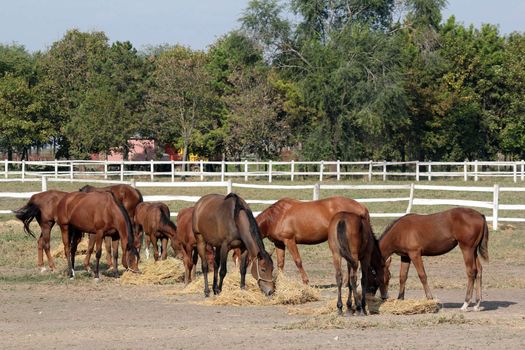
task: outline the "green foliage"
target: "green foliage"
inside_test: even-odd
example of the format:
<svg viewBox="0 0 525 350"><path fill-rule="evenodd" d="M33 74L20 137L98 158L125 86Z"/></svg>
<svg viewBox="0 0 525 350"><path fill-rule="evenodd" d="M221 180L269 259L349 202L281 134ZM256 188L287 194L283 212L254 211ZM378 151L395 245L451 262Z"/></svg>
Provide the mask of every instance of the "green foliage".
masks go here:
<svg viewBox="0 0 525 350"><path fill-rule="evenodd" d="M130 138L155 138L158 145L170 144L189 152L213 159L228 158L280 159L284 150L293 157L307 160L334 159L455 160L509 158L525 158L525 36L521 32L502 37L496 25L464 26L451 17L443 22L441 13L446 0L280 0L251 0L240 18L241 27L221 37L205 51L195 51L179 45L151 47L140 53L128 42L111 43L103 32L69 31L47 51L29 54L19 45L0 45L0 151L25 155L31 147L53 142L59 145L57 157L87 158L94 152L108 153L117 148L127 155Z"/></svg>

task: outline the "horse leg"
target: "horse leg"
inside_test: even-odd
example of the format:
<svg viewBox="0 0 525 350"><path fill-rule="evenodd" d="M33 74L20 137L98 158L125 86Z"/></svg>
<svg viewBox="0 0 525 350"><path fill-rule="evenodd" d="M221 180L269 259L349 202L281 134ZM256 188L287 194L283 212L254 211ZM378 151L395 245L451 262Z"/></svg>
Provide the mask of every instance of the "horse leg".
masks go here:
<svg viewBox="0 0 525 350"><path fill-rule="evenodd" d="M94 234L88 234L88 245L86 253L86 256L84 260L84 267L86 271L91 272L90 266L89 264L91 256L92 253L94 248L95 242Z"/></svg>
<svg viewBox="0 0 525 350"><path fill-rule="evenodd" d="M408 257L403 256L401 257L400 274L400 281L398 299L400 300L404 300L406 281L407 281L408 273L410 265L410 258Z"/></svg>
<svg viewBox="0 0 525 350"><path fill-rule="evenodd" d="M220 248L215 246L214 251L214 262L213 281L213 291L215 295L219 294L221 292L218 288L218 275L219 271L220 255Z"/></svg>
<svg viewBox="0 0 525 350"><path fill-rule="evenodd" d="M159 260L160 255L158 249L158 241L156 237L152 239L151 238L151 242L154 250L154 260L157 261Z"/></svg>
<svg viewBox="0 0 525 350"><path fill-rule="evenodd" d="M185 267L185 272L184 279L185 285L188 285L191 280L191 273L193 266L192 260L190 256L191 252L191 249L189 253L183 246L182 250L184 267Z"/></svg>
<svg viewBox="0 0 525 350"><path fill-rule="evenodd" d="M41 273L45 272L46 269L45 268L43 259L44 241L43 234L41 234L38 240L38 244L37 249L38 249L37 262L37 266L40 270Z"/></svg>
<svg viewBox="0 0 525 350"><path fill-rule="evenodd" d="M71 268L71 253L70 234L68 225L61 225L60 227L62 236L62 240L64 248L64 253L66 260L68 264L68 276L71 279L75 278L74 277L74 272Z"/></svg>
<svg viewBox="0 0 525 350"><path fill-rule="evenodd" d="M466 268L467 278L467 289L465 298L465 302L461 308L461 311L467 311L469 305L472 298L474 283L477 278L476 258L474 248L467 248L460 245L463 255Z"/></svg>
<svg viewBox="0 0 525 350"><path fill-rule="evenodd" d="M409 256L415 267L417 271L420 280L423 286L426 296L427 299L433 299L430 289L427 282L427 276L424 267L423 263L422 258L419 252L415 253L409 254Z"/></svg>
<svg viewBox="0 0 525 350"><path fill-rule="evenodd" d="M220 248L220 274L219 272L220 277L218 289L219 293L222 291L222 287L224 278L227 272L227 261L229 248L227 243L223 243L221 247ZM217 251L216 254L218 253Z"/></svg>
<svg viewBox="0 0 525 350"><path fill-rule="evenodd" d="M197 243L197 248L199 256L201 260L203 277L204 277L204 293L205 297L209 297L210 291L208 281L208 263L206 251L206 243L203 239L201 235L196 235Z"/></svg>
<svg viewBox="0 0 525 350"><path fill-rule="evenodd" d="M337 304L338 314L341 315L343 314L342 309L343 306L341 294L343 278L342 279L341 262L341 256L336 252L332 252L333 263L335 270L335 274L336 282L338 289L338 293ZM347 312L349 312L350 308L349 309L348 306L348 301L347 304ZM350 306L351 308L351 300L350 302Z"/></svg>
<svg viewBox="0 0 525 350"><path fill-rule="evenodd" d="M285 244L282 242L275 242L275 247L277 259L277 262L279 271L283 272L284 271L285 257Z"/></svg>
<svg viewBox="0 0 525 350"><path fill-rule="evenodd" d="M150 256L149 247L151 239L150 239L149 235L145 234L142 235L144 235L145 247L145 251L146 259L149 259Z"/></svg>
<svg viewBox="0 0 525 350"><path fill-rule="evenodd" d="M47 257L50 270L53 271L56 267L53 256L52 255L50 251L51 230L54 224L54 222L49 222L51 223L45 223L42 225L42 229L41 236L39 240L39 245L40 243L40 239L42 239L42 243L43 249ZM43 261L40 262L42 262L42 266L41 267L45 270L44 266L43 265Z"/></svg>
<svg viewBox="0 0 525 350"><path fill-rule="evenodd" d="M70 230L72 231L70 235L71 245L70 253L71 263L71 269L74 275L74 270L75 258L78 245L82 237L81 238L81 233L76 230Z"/></svg>
<svg viewBox="0 0 525 350"><path fill-rule="evenodd" d="M167 258L167 248L168 238L164 237L163 239L162 237L161 243L162 249L161 260L166 260Z"/></svg>
<svg viewBox="0 0 525 350"><path fill-rule="evenodd" d="M96 254L95 256L96 258L95 271L94 275L95 281L99 281L99 269L100 259L102 255L103 234L103 232L97 232L95 235Z"/></svg>
<svg viewBox="0 0 525 350"><path fill-rule="evenodd" d="M118 248L119 240L115 239L116 240L111 240L111 245L113 261L113 269L114 277L117 278L119 277L118 268Z"/></svg>
<svg viewBox="0 0 525 350"><path fill-rule="evenodd" d="M240 262L240 272L241 278L240 285L241 289L246 289L246 286L245 281L248 264L248 251L246 250L241 253Z"/></svg>
<svg viewBox="0 0 525 350"><path fill-rule="evenodd" d="M479 256L476 256L476 265L477 269L476 284L476 304L473 309L475 311L480 311L480 304L482 300L482 291L481 293L482 287L482 267Z"/></svg>
<svg viewBox="0 0 525 350"><path fill-rule="evenodd" d="M360 315L362 316L367 315L366 304L366 295L368 276L367 276L369 269L369 263L366 261L362 261L361 264L361 306ZM357 297L357 293L357 289L355 285L355 282L357 278L357 268L353 269L354 273L353 271L354 277L353 275L352 283L354 283L354 296ZM357 303L357 298L356 299L356 305Z"/></svg>
<svg viewBox="0 0 525 350"><path fill-rule="evenodd" d="M104 244L106 252L106 257L107 267L108 271L113 265L112 256L114 253L113 251L112 253L112 241L113 241L112 237L108 236L107 235L104 239Z"/></svg>
<svg viewBox="0 0 525 350"><path fill-rule="evenodd" d="M304 284L308 284L309 280L307 275L302 265L302 261L296 244L295 240L291 239L289 239L285 241L286 246L290 252L293 258L296 265L299 270Z"/></svg>
<svg viewBox="0 0 525 350"><path fill-rule="evenodd" d="M352 303L352 294L355 304L356 311L359 310L362 312L361 307L358 302L359 298L357 288L357 273L359 265L354 262L347 261L348 277L348 281L347 281L349 292L347 303L348 308L350 313L348 314L353 314Z"/></svg>

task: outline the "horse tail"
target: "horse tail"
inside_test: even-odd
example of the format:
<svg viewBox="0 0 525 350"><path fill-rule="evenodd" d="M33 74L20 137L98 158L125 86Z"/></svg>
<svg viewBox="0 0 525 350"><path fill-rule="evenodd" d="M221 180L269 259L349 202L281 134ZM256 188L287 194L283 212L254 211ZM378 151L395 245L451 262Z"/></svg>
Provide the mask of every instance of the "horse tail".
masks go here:
<svg viewBox="0 0 525 350"><path fill-rule="evenodd" d="M40 209L38 205L29 201L26 205L14 211L16 218L22 221L24 225L24 231L36 239L35 234L31 230L29 225L35 217L39 220L41 213Z"/></svg>
<svg viewBox="0 0 525 350"><path fill-rule="evenodd" d="M232 192L225 197L225 200L232 198L235 198L234 220L238 219L239 211L244 210L249 221L250 231L252 237L255 241L263 258L273 263L273 262L269 254L265 249L265 247L261 237L260 231L255 218L252 212L248 206L244 204L238 195Z"/></svg>
<svg viewBox="0 0 525 350"><path fill-rule="evenodd" d="M139 256L138 252L135 247L134 244L134 240L133 227L128 213L121 202L118 199L113 192L109 191L107 192L111 194L111 195L114 201L117 205L123 216L125 223L127 232L128 240L127 246L126 249L128 250L138 258Z"/></svg>
<svg viewBox="0 0 525 350"><path fill-rule="evenodd" d="M336 230L340 253L351 265L356 266L357 262L353 259L350 251L349 244L347 236L346 223L344 219L340 219L337 224Z"/></svg>
<svg viewBox="0 0 525 350"><path fill-rule="evenodd" d="M172 222L169 217L169 208L167 212L161 208L160 209L160 221L162 225L167 226L173 230L174 232L174 234L177 230L176 224Z"/></svg>
<svg viewBox="0 0 525 350"><path fill-rule="evenodd" d="M196 265L198 261L199 256L197 248L193 248L193 252L192 259L193 265Z"/></svg>
<svg viewBox="0 0 525 350"><path fill-rule="evenodd" d="M485 216L483 214L483 234L480 243L479 243L477 248L480 255L485 261L489 260L488 250L488 246L489 232L488 227Z"/></svg>

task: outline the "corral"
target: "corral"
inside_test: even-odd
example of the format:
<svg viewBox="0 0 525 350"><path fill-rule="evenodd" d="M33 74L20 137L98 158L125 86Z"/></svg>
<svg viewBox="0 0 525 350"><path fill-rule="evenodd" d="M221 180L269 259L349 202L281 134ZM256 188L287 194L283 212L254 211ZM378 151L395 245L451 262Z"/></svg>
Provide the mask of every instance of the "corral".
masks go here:
<svg viewBox="0 0 525 350"><path fill-rule="evenodd" d="M153 347L225 349L240 345L245 348L267 347L276 348L405 348L522 348L525 344L525 296L522 291L525 286L525 247L524 224L500 222L499 231L491 231L489 242L490 263L484 263L483 311L462 313L458 310L463 301L466 281L462 256L458 248L443 256L424 258L431 288L442 309L437 313L410 315L379 314L366 317L338 317L335 311L336 288L330 252L326 244L299 247L312 285L318 291L321 301L298 305L227 306L204 302L203 293L184 293L184 284L165 279L159 284L128 285L105 275L98 284L86 273L79 273L72 282L61 272L65 266L63 259L58 259L59 272L40 274L36 267L36 241L24 234L21 224L8 215L3 215L0 230L1 323L2 348L137 348ZM237 192L246 198L266 200L289 196L304 199L311 199L311 189L289 192L277 189L265 191L241 188ZM373 197L403 197L402 190L371 191L361 192L356 190L326 191L321 196L340 194L354 198ZM145 196L163 194L200 196L214 189L189 188L146 188L142 190ZM413 267L407 283L407 298L421 299L425 296ZM398 202L380 203L366 203L372 212L404 212L407 204ZM0 192L27 192L40 190L40 183L3 183ZM525 192L502 193L501 201L514 204L525 204ZM394 257L389 295L397 296L399 259ZM0 199L0 210L20 207L27 199ZM491 200L492 193L469 192L460 196L465 200ZM83 183L49 183L49 187L72 191L81 187ZM299 273L288 256L284 271L288 277L299 280ZM391 218L373 218L372 223L377 236ZM168 202L172 212L190 204L182 202ZM448 207L418 207L416 212L434 212ZM52 249L59 246L60 236L55 227L52 237ZM228 275L233 278L239 276L234 266L230 264ZM434 198L449 198L451 194L436 192ZM263 210L267 204L253 204L253 211ZM494 182L483 181L477 186L493 186ZM523 212L514 211L511 216L524 217ZM502 187L515 185L499 180ZM264 242L270 252L274 249L271 243ZM487 209L479 209L488 216L493 213ZM444 181L446 185L464 184Z"/></svg>

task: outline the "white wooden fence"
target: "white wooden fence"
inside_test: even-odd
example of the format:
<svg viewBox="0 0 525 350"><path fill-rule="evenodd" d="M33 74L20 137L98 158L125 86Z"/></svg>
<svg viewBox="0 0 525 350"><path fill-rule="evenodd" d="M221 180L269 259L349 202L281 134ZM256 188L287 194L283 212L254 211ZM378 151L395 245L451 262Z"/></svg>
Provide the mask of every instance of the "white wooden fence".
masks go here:
<svg viewBox="0 0 525 350"><path fill-rule="evenodd" d="M497 184L489 187L443 186L411 184L404 185L327 185L319 183L312 185L266 185L239 183L234 183L230 180L218 182L146 182L133 180L129 182L100 180L92 180L88 182L113 184L118 183L126 183L138 188L157 187L184 188L193 187L200 188L205 187L222 188L225 193L230 193L236 188L247 188L265 190L303 190L308 189L312 190L312 200L319 199L322 190L406 190L408 196L384 198L354 198L361 203L386 202L407 202L406 212L390 213L371 213L371 217L384 218L396 218L414 211L413 206L435 206L439 205L464 206L477 208L492 209L492 216L487 216L487 220L493 222L493 229L497 231L499 222L525 222L525 218L515 217L499 217L500 210L510 211L525 211L525 204L502 204L499 200L500 192L525 192L525 187L501 187ZM416 193L426 193L434 191L463 192L481 192L492 193L492 201L485 201L458 199L443 199L416 197ZM144 201L181 201L194 203L201 197L197 196L162 195L145 195ZM42 181L42 191L47 190L47 181L58 182L86 182L86 180L76 179L59 179L43 177L40 179L0 179L0 182ZM0 198L28 198L38 192L25 192L21 193L7 192L0 192ZM247 199L248 204L260 204L271 205L278 199L267 200ZM12 210L0 210L0 214L11 214ZM171 215L176 216L177 212ZM253 213L257 215L258 211Z"/></svg>
<svg viewBox="0 0 525 350"><path fill-rule="evenodd" d="M358 162L330 161L306 162L302 161L278 162L267 161L263 162L201 161L192 162L170 161L82 161L78 160L32 161L10 161L2 160L4 178L21 178L49 176L72 179L85 177L116 178L121 181L134 176L148 176L152 182L157 177L171 178L171 182L180 177L196 177L203 181L207 177L218 177L222 182L228 178L243 177L246 183L251 178L266 178L270 184L274 178L294 180L299 176L316 178L321 182L328 177L337 179L358 177L363 178L384 180L402 177L419 181L423 179L430 180L441 177L453 177L477 181L482 177L505 177L512 178L514 182L525 181L525 161L477 161L451 162L425 162L415 161L407 162L365 161Z"/></svg>

